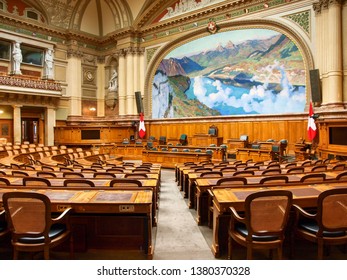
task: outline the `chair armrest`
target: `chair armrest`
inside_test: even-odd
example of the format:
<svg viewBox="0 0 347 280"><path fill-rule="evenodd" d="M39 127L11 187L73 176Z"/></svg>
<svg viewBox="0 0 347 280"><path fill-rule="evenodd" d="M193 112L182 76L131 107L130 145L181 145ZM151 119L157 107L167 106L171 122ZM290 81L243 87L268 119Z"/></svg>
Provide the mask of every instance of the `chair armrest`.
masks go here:
<svg viewBox="0 0 347 280"><path fill-rule="evenodd" d="M243 218L239 215L235 209L236 208L230 207L229 208L231 212L232 218L233 218L239 222L244 223L245 219L246 218Z"/></svg>
<svg viewBox="0 0 347 280"><path fill-rule="evenodd" d="M70 217L69 216L73 210L70 206L69 208L68 208L57 217L56 218L52 218L52 224L59 223L61 223L63 221L68 221L66 220Z"/></svg>
<svg viewBox="0 0 347 280"><path fill-rule="evenodd" d="M293 204L292 207L293 207L295 211L298 216L301 215L307 218L314 219L316 218L316 215L315 214L311 214L309 213L299 206L295 204Z"/></svg>

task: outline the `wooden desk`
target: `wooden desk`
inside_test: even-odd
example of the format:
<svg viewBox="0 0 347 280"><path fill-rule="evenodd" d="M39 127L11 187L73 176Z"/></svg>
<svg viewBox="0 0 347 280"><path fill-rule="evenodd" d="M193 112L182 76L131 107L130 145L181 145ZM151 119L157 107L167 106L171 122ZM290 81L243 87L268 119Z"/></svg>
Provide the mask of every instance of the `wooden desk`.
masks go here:
<svg viewBox="0 0 347 280"><path fill-rule="evenodd" d="M244 162L251 159L255 162L259 161L263 161L274 160L275 158L275 153L270 150L264 149L260 149L242 148L237 148L236 151L236 158L237 160L241 160Z"/></svg>
<svg viewBox="0 0 347 280"><path fill-rule="evenodd" d="M199 225L203 224L207 221L208 209L207 201L208 197L208 190L213 187L215 188L217 181L221 178L195 178L195 191L191 190L188 190L188 199L191 201L187 203L189 204L196 203L196 220ZM300 183L300 179L307 174L304 173L300 174L281 174L287 176L290 181L286 184L273 183L273 184L260 185L260 180L263 178L271 176L272 175L246 176L248 185L235 185L235 187L241 187L246 189L250 188L259 187L266 187L276 185L280 185L284 187L288 187L299 184L304 185L304 183ZM324 172L326 175L326 182L336 182L336 177L341 173L345 171L328 171ZM223 177L232 177L232 173L223 173ZM197 174L191 173L189 175L192 179ZM217 186L218 188L222 188L224 186Z"/></svg>
<svg viewBox="0 0 347 280"><path fill-rule="evenodd" d="M143 250L150 260L153 256L152 235L152 189L112 190L105 191L101 190L79 190L30 188L30 191L34 191L42 193L46 195L50 198L52 205L52 212L63 212L66 208L70 207L74 210L71 219L71 224L74 236L75 246L75 250L100 249L106 249ZM5 192L14 191L9 187L0 189L0 200ZM28 191L25 187L15 189L18 191Z"/></svg>
<svg viewBox="0 0 347 280"><path fill-rule="evenodd" d="M270 187L242 188L222 188L212 189L214 197L213 200L213 230L212 251L215 257L220 257L222 253L226 252L227 247L228 229L230 217L229 207L234 207L238 211L244 211L244 203L247 196L252 193L264 190L281 189L290 190L293 194L293 203L305 208L306 207L315 207L317 202L318 195L322 192L329 189L342 187L346 187L346 182L335 182L337 183L321 184L317 184L313 185L305 184L294 186L294 185L283 187Z"/></svg>
<svg viewBox="0 0 347 280"><path fill-rule="evenodd" d="M158 207L159 187L159 180L151 178L142 178L137 180L141 181L142 187L151 188L153 192L153 196L152 200L153 204L152 211L153 224L156 225L157 223L157 211ZM105 190L109 191L114 189L109 187L111 179L110 178L104 179L97 178L90 179L88 180L92 180L94 184L96 189L101 190ZM76 179L77 180L82 178L48 178L52 186L47 188L59 188L66 189L68 188L64 187L64 181L67 179L72 180ZM18 187L22 186L25 188L32 188L32 186L29 187L23 186L23 181L23 177L17 177L9 176L5 178L7 178L10 182L13 187L18 186ZM68 189L83 189L85 190L85 187L69 187Z"/></svg>
<svg viewBox="0 0 347 280"><path fill-rule="evenodd" d="M223 137L218 137L213 135L207 134L195 134L191 139L192 145L195 146L208 146L212 144L219 146L222 144L223 144Z"/></svg>
<svg viewBox="0 0 347 280"><path fill-rule="evenodd" d="M154 151L148 150L150 151L143 151L142 154L142 161L145 162L152 162L161 164L161 166L168 168L175 168L176 163L183 163L191 161L197 161L197 162L201 161L210 160L212 155L200 152L181 152L159 151Z"/></svg>

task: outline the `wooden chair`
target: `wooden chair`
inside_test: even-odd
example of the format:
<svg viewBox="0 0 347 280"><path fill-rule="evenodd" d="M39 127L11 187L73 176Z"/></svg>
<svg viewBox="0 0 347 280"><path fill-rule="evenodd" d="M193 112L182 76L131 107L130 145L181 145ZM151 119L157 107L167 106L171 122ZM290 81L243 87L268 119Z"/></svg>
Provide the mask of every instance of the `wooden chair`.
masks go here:
<svg viewBox="0 0 347 280"><path fill-rule="evenodd" d="M64 187L87 187L85 188L91 187L95 187L95 185L93 181L85 179L65 179L63 183Z"/></svg>
<svg viewBox="0 0 347 280"><path fill-rule="evenodd" d="M265 175L272 175L281 174L282 170L281 172L281 169L277 169L278 168L274 169L267 169L261 172L263 173L260 174Z"/></svg>
<svg viewBox="0 0 347 280"><path fill-rule="evenodd" d="M286 173L289 174L296 174L303 173L305 172L305 168L301 166L295 166L297 167L292 167L288 169Z"/></svg>
<svg viewBox="0 0 347 280"><path fill-rule="evenodd" d="M305 161L300 165L303 166L308 166L312 165L312 164L311 160L307 160Z"/></svg>
<svg viewBox="0 0 347 280"><path fill-rule="evenodd" d="M0 176L7 176L7 173L5 171L1 170L0 171Z"/></svg>
<svg viewBox="0 0 347 280"><path fill-rule="evenodd" d="M242 171L237 171L232 175L235 176L252 176L256 173L254 171L250 170L240 170Z"/></svg>
<svg viewBox="0 0 347 280"><path fill-rule="evenodd" d="M142 187L142 183L138 180L134 179L122 178L119 178L111 180L110 185L110 187Z"/></svg>
<svg viewBox="0 0 347 280"><path fill-rule="evenodd" d="M327 171L327 166L323 164L319 165L316 165L312 167L311 172L322 172Z"/></svg>
<svg viewBox="0 0 347 280"><path fill-rule="evenodd" d="M252 170L256 171L260 169L260 166L248 166L243 169L245 170Z"/></svg>
<svg viewBox="0 0 347 280"><path fill-rule="evenodd" d="M30 192L20 192L14 191L5 193L2 198L7 219L8 226L12 236L13 258L18 259L19 251L32 252L36 252L43 251L45 260L50 259L50 249L66 241L70 240L70 257L73 258L73 246L72 237L68 220L70 214L72 209L68 208L56 218L51 218L51 203L49 198L45 194Z"/></svg>
<svg viewBox="0 0 347 280"><path fill-rule="evenodd" d="M2 177L0 177L0 186L10 186L11 185L10 181L6 178Z"/></svg>
<svg viewBox="0 0 347 280"><path fill-rule="evenodd" d="M346 171L344 172L343 172L337 175L336 178L338 180L347 180L347 171Z"/></svg>
<svg viewBox="0 0 347 280"><path fill-rule="evenodd" d="M93 175L94 178L114 178L117 176L113 173L105 172L96 171L98 172L94 172Z"/></svg>
<svg viewBox="0 0 347 280"><path fill-rule="evenodd" d="M285 175L275 175L273 176L268 176L261 179L259 183L262 184L276 184L281 183L279 184L284 184L288 183L289 180L287 176Z"/></svg>
<svg viewBox="0 0 347 280"><path fill-rule="evenodd" d="M51 182L47 178L35 177L23 177L23 185L26 186L51 186Z"/></svg>
<svg viewBox="0 0 347 280"><path fill-rule="evenodd" d="M223 177L223 173L219 171L206 171L208 172L203 172L199 174L201 178L202 177L206 177L213 178Z"/></svg>
<svg viewBox="0 0 347 280"><path fill-rule="evenodd" d="M326 178L326 174L324 173L311 173L304 175L300 180L300 182L321 182L325 180Z"/></svg>
<svg viewBox="0 0 347 280"><path fill-rule="evenodd" d="M88 173L97 172L97 170L93 168L82 168L81 171L83 173Z"/></svg>
<svg viewBox="0 0 347 280"><path fill-rule="evenodd" d="M345 170L346 166L347 165L340 163L342 164L336 164L336 165L332 167L332 170L336 171L339 170Z"/></svg>
<svg viewBox="0 0 347 280"><path fill-rule="evenodd" d="M9 233L9 229L7 225L6 219L5 210L1 210L3 211L0 211L0 240L4 238Z"/></svg>
<svg viewBox="0 0 347 280"><path fill-rule="evenodd" d="M22 171L18 170L12 170L11 172L12 176L21 177L25 177L29 176L27 172Z"/></svg>
<svg viewBox="0 0 347 280"><path fill-rule="evenodd" d="M65 167L59 167L59 170L62 172L74 172L74 169L73 168Z"/></svg>
<svg viewBox="0 0 347 280"><path fill-rule="evenodd" d="M135 179L148 178L148 175L144 173L128 173L124 175L124 178L130 178L128 179L132 178Z"/></svg>
<svg viewBox="0 0 347 280"><path fill-rule="evenodd" d="M124 169L122 168L109 168L111 169L107 169L106 172L111 173L117 174L121 174L124 173Z"/></svg>
<svg viewBox="0 0 347 280"><path fill-rule="evenodd" d="M292 193L289 191L283 190L260 191L258 192L248 195L245 201L245 210L243 218L236 212L235 208L230 207L231 217L228 235L228 259L232 258L233 241L247 248L247 259L253 259L253 249L267 249L271 250L276 249L278 259L282 259L282 248L285 235L285 231L292 203Z"/></svg>
<svg viewBox="0 0 347 280"><path fill-rule="evenodd" d="M271 164L266 167L266 169L280 169L281 168L280 164L276 163L272 164Z"/></svg>
<svg viewBox="0 0 347 280"><path fill-rule="evenodd" d="M50 166L48 166L42 165L41 168L42 171L54 171L54 168Z"/></svg>
<svg viewBox="0 0 347 280"><path fill-rule="evenodd" d="M289 168L296 167L297 165L297 163L293 162L295 163L291 162L293 163L289 163L284 166L284 168L288 169Z"/></svg>
<svg viewBox="0 0 347 280"><path fill-rule="evenodd" d="M225 172L236 172L237 170L237 168L233 166L226 166L228 167L224 167L220 169L220 171Z"/></svg>
<svg viewBox="0 0 347 280"><path fill-rule="evenodd" d="M21 169L21 166L20 165L15 163L11 163L10 166L11 169L17 170Z"/></svg>
<svg viewBox="0 0 347 280"><path fill-rule="evenodd" d="M65 178L84 178L84 175L82 173L78 172L69 171L67 172L63 172L62 176Z"/></svg>
<svg viewBox="0 0 347 280"><path fill-rule="evenodd" d="M247 183L247 178L243 177L226 177L228 178L223 178L219 179L216 183L217 186L227 186L225 187L232 185L246 185Z"/></svg>
<svg viewBox="0 0 347 280"><path fill-rule="evenodd" d="M292 251L294 248L294 240L296 236L317 244L318 248L317 257L319 259L323 259L324 251L324 247L330 245L336 245L347 244L347 188L337 188L322 192L318 197L316 213L309 213L298 205L293 205L296 214L295 217L294 228L292 238Z"/></svg>
<svg viewBox="0 0 347 280"><path fill-rule="evenodd" d="M58 176L55 173L47 171L37 171L37 177L48 178L55 178Z"/></svg>

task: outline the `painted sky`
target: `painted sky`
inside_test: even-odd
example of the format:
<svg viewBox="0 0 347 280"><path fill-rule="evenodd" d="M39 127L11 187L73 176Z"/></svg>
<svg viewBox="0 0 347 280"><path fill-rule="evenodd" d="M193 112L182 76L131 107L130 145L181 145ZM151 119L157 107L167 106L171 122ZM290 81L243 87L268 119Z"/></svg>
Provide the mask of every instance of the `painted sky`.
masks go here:
<svg viewBox="0 0 347 280"><path fill-rule="evenodd" d="M173 57L176 58L181 58L185 56L188 56L206 51L206 46L210 46L210 49L215 49L219 45L225 45L228 41L232 41L236 45L248 40L260 39L269 38L273 36L280 34L275 31L267 29L250 29L245 32L245 30L237 30L228 32L228 37L225 32L212 35L201 38L187 43L175 49L168 54L165 58L166 59ZM250 30L255 30L251 33Z"/></svg>

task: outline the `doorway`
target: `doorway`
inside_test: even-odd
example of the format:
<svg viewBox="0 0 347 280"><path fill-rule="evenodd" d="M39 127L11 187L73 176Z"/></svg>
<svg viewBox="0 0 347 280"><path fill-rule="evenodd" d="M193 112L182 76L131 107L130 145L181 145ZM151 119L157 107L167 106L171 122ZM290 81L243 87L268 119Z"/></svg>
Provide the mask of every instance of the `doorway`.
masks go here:
<svg viewBox="0 0 347 280"><path fill-rule="evenodd" d="M39 142L39 119L37 118L22 118L22 123L21 121L22 129L22 134L21 132L22 138L22 143L27 142L35 144L38 144Z"/></svg>

